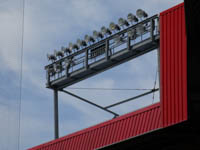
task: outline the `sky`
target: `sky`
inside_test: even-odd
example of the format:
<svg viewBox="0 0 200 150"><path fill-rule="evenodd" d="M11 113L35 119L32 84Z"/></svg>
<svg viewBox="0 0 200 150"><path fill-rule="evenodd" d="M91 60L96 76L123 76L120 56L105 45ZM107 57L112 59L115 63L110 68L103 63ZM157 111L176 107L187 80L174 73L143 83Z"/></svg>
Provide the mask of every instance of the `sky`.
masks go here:
<svg viewBox="0 0 200 150"><path fill-rule="evenodd" d="M45 75L44 66L48 64L46 53L53 53L54 49L60 49L61 46L67 46L69 42L74 42L79 38L83 38L85 34L91 34L93 30L98 30L103 26L108 26L111 21L116 22L121 17L125 18L129 12L135 13L138 8L142 8L151 16L159 13L177 4L183 2L183 0L123 0L42 0L25 0L24 29L24 47L23 51L21 105L20 102L20 79L22 36L22 19L23 5L22 0L1 0L0 3L0 96L0 150L16 150L20 142L19 149L22 150L44 143L53 139L53 91L45 87L46 80ZM72 87L117 88L153 88L157 66L157 50L135 59L95 76L74 85ZM71 133L99 123L107 120L112 119L112 115L80 101L63 93L59 93L59 112L60 136L64 136ZM90 100L100 105L105 106L124 99L129 98L141 93L137 91L117 91L75 90L70 89L68 90ZM151 95L136 100L111 109L121 115L138 109L159 101L159 93L157 93L154 101Z"/></svg>

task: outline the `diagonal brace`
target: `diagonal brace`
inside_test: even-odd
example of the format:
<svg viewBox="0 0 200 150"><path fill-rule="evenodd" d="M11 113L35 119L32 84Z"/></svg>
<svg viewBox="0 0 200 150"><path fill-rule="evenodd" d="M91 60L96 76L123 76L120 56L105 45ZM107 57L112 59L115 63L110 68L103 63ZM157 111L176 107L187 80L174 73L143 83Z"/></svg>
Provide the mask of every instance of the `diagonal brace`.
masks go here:
<svg viewBox="0 0 200 150"><path fill-rule="evenodd" d="M114 104L104 107L106 109L119 105L130 101L133 100L134 100L138 98L142 97L155 92L159 90L158 88L156 89L152 89L151 91L144 93L140 95L138 95L134 97L124 100Z"/></svg>
<svg viewBox="0 0 200 150"><path fill-rule="evenodd" d="M108 109L94 103L86 99L76 95L68 91L61 89L63 90L59 90L70 95L83 101L94 106L99 108L114 115L115 117L114 118L120 115L112 111L108 110Z"/></svg>

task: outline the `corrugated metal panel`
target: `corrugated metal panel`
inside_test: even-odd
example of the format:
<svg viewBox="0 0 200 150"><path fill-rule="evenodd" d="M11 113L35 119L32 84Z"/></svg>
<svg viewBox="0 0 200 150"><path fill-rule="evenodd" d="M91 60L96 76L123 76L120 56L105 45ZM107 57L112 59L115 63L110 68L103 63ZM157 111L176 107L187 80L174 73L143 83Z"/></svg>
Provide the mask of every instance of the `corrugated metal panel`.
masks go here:
<svg viewBox="0 0 200 150"><path fill-rule="evenodd" d="M65 149L74 150L93 150L93 149L124 140L128 138L148 132L161 127L161 120L160 103L159 103L152 105L143 109L133 112L111 120L86 129L72 134L61 138L50 142L30 149L31 150L61 150Z"/></svg>
<svg viewBox="0 0 200 150"><path fill-rule="evenodd" d="M181 122L187 119L187 60L186 53L187 55L186 44L186 33L185 24L184 3L176 6L170 9L165 11L160 14L160 50L161 80L161 106L163 125L164 127Z"/></svg>

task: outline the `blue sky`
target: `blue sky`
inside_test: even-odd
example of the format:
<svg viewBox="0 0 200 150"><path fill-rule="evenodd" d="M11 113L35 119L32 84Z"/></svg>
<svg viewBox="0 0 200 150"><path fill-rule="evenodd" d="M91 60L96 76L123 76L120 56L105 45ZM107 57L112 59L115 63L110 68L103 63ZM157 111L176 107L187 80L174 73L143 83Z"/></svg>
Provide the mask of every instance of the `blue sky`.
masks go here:
<svg viewBox="0 0 200 150"><path fill-rule="evenodd" d="M44 67L48 62L46 58L46 53L52 53L54 49L60 49L61 46L67 46L69 42L74 42L79 38L83 38L85 34L91 34L93 30L98 30L103 26L108 26L111 21L117 22L118 18L125 17L130 12L134 13L139 8L144 9L151 16L182 2L182 0L141 0L139 1L133 0L43 0L25 0L25 7L24 49L23 66L23 77L22 88L20 149L25 149L48 141L53 139L53 92L45 87L46 81ZM22 21L22 0L0 0L0 7L0 79L0 118L1 122L0 127L0 150L11 150L16 149L18 141L19 115L19 79L21 47ZM154 80L157 64L156 50L146 55L121 65L75 85L72 87L95 87L118 88L153 88ZM60 137L73 132L90 126L112 118L113 116L103 111L93 107L63 93L59 93L60 133ZM69 90L72 92L89 99L103 106L131 97L140 93L132 91L98 91L76 90ZM152 95L131 102L111 109L119 114L123 114L143 107L152 103ZM159 101L159 96L157 93L155 102Z"/></svg>

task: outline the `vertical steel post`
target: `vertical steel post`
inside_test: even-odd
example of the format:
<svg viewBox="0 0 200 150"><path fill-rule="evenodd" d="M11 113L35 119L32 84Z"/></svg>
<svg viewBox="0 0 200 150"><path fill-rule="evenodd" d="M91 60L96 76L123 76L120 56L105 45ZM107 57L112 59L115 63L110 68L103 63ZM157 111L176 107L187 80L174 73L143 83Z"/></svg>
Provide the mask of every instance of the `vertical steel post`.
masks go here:
<svg viewBox="0 0 200 150"><path fill-rule="evenodd" d="M50 84L50 75L48 70L46 71L47 79L47 86L51 85Z"/></svg>
<svg viewBox="0 0 200 150"><path fill-rule="evenodd" d="M85 68L88 69L88 48L85 52Z"/></svg>
<svg viewBox="0 0 200 150"><path fill-rule="evenodd" d="M127 39L127 48L130 52L131 48L131 38L129 36Z"/></svg>
<svg viewBox="0 0 200 150"><path fill-rule="evenodd" d="M158 62L158 77L159 81L158 79L159 83L159 90L160 88L159 92L161 96L161 88L160 75L160 43L159 46L157 50L157 54Z"/></svg>
<svg viewBox="0 0 200 150"><path fill-rule="evenodd" d="M54 89L54 135L55 139L59 138L59 125L58 110L58 90L56 89Z"/></svg>
<svg viewBox="0 0 200 150"><path fill-rule="evenodd" d="M150 34L152 35L150 35L153 42L154 40L154 33L155 27L155 23L154 19L151 19L150 24L151 24L151 28L150 31L151 29Z"/></svg>
<svg viewBox="0 0 200 150"><path fill-rule="evenodd" d="M106 40L106 46L105 50L106 60L110 59L109 58L109 40Z"/></svg>

